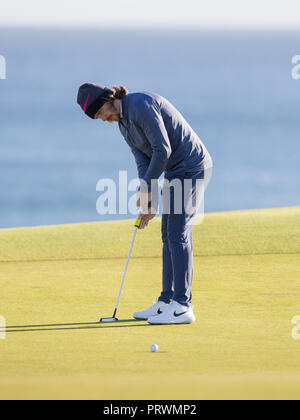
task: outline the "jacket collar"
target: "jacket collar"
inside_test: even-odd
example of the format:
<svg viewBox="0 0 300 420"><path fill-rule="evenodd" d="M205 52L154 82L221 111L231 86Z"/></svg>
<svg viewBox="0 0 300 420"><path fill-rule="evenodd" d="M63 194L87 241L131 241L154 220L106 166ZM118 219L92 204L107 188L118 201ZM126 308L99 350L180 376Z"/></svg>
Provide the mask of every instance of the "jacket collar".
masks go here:
<svg viewBox="0 0 300 420"><path fill-rule="evenodd" d="M120 115L121 119L127 119L128 117L128 110L127 95L123 98L122 98L121 102Z"/></svg>

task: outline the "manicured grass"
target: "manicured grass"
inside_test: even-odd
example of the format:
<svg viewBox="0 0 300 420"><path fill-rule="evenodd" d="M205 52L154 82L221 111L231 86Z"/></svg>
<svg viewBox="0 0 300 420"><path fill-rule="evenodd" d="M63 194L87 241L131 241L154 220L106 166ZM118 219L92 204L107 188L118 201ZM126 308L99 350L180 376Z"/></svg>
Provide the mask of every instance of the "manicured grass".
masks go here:
<svg viewBox="0 0 300 420"><path fill-rule="evenodd" d="M160 219L156 218L146 230L138 231L121 299L118 317L122 322L111 324L98 324L100 316L111 316L113 311L133 232L133 220L87 224L0 230L1 315L6 318L7 327L6 340L0 340L0 399L32 398L166 399L239 398L300 398L300 342L292 339L292 318L300 313L300 207L285 208L206 214L203 224L194 228L195 271L193 289L193 301L197 322L191 325L175 326L149 326L147 322L132 320L132 313L150 305L160 292L162 263L161 258ZM157 353L149 352L152 342L160 345Z"/></svg>

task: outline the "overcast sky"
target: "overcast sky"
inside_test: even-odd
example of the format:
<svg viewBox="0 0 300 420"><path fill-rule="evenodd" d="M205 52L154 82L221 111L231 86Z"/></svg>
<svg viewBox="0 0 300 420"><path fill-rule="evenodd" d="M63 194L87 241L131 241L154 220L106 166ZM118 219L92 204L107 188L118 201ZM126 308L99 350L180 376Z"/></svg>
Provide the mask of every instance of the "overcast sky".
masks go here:
<svg viewBox="0 0 300 420"><path fill-rule="evenodd" d="M51 25L67 26L128 27L169 27L188 28L207 27L230 28L271 28L300 29L300 0L79 0L2 0L0 7L0 25L36 25L40 26Z"/></svg>

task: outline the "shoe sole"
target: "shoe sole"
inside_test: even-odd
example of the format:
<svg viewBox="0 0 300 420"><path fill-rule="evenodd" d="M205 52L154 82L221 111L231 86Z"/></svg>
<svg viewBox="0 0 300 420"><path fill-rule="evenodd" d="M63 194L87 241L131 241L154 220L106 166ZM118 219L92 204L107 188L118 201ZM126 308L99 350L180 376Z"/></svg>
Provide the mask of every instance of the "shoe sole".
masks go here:
<svg viewBox="0 0 300 420"><path fill-rule="evenodd" d="M134 315L133 314L133 318L135 318L137 320L147 320L152 317L160 315L161 314L154 314L156 315L152 315L147 317L138 317Z"/></svg>
<svg viewBox="0 0 300 420"><path fill-rule="evenodd" d="M194 320L190 320L178 322L149 322L149 319L148 322L151 325L174 325L191 324L197 320L195 318Z"/></svg>

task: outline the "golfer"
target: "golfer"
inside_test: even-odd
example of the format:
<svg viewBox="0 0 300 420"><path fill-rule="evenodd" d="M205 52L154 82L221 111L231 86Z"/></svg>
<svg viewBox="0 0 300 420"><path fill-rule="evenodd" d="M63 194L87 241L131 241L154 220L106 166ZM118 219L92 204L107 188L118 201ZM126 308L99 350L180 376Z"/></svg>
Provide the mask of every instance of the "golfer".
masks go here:
<svg viewBox="0 0 300 420"><path fill-rule="evenodd" d="M191 304L192 298L193 254L192 233L194 222L212 173L213 162L205 146L180 113L167 99L155 93L146 91L129 93L124 86L113 86L113 90L100 85L86 83L79 87L77 101L86 115L93 119L100 119L109 123L117 122L121 133L134 155L141 184L137 196L137 207L141 209L139 217L141 218L140 229L145 228L157 212L157 180L164 173L164 184L162 190L163 209L161 231L162 231L163 255L162 292L157 301L147 309L133 314L134 318L147 320L151 324L182 324L195 322L195 318Z"/></svg>

